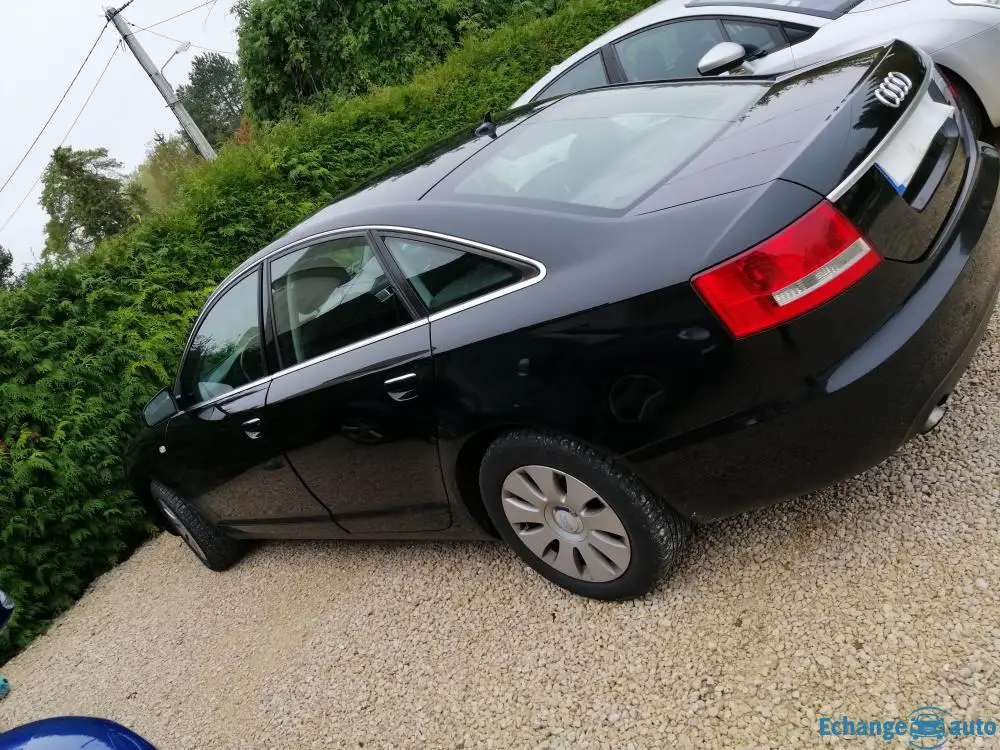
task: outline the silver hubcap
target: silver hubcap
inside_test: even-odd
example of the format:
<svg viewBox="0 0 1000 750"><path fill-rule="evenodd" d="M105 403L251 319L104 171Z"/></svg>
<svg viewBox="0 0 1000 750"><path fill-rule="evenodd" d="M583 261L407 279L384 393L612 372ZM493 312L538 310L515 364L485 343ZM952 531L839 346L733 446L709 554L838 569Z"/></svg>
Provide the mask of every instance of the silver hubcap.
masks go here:
<svg viewBox="0 0 1000 750"><path fill-rule="evenodd" d="M205 553L198 543L171 508L162 499L157 499L158 504L166 517L181 537L193 552L203 561L207 559Z"/></svg>
<svg viewBox="0 0 1000 750"><path fill-rule="evenodd" d="M608 582L621 576L628 567L631 557L629 538L619 517L601 497L585 484L570 475L548 467L532 465L519 468L509 474L502 485L502 504L507 519L522 542L537 556L560 572L581 580L597 582Z"/></svg>

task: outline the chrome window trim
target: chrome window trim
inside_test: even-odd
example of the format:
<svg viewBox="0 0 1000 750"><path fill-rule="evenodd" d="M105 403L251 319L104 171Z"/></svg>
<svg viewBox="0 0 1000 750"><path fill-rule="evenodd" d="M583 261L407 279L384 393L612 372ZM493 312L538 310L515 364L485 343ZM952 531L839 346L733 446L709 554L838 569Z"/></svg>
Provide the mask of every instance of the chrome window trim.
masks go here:
<svg viewBox="0 0 1000 750"><path fill-rule="evenodd" d="M919 104L928 93L935 68L933 61L924 53L922 53L927 72L909 105L884 138L852 172L826 196L831 203L840 199L865 174L874 166L880 154L907 123Z"/></svg>
<svg viewBox="0 0 1000 750"><path fill-rule="evenodd" d="M486 256L492 255L503 259L517 262L535 268L536 274L516 283L474 298L432 314L427 318L431 323L457 313L494 300L506 295L529 287L543 280L547 274L547 268L540 262L522 255L484 244L461 238L425 230L417 230L401 227L374 227L375 232L395 232L425 236L478 250Z"/></svg>
<svg viewBox="0 0 1000 750"><path fill-rule="evenodd" d="M262 347L261 351L262 363L266 366L266 360L263 345L264 321L262 317L262 297L263 267L259 262L245 267L241 264L221 286L210 294L195 319L188 339L185 343L180 362L173 383L169 386L176 401L181 396L180 381L184 365L189 355L196 336L205 320L225 292L254 274L258 274L258 327L261 338ZM248 388L265 380L260 379L238 387L234 392ZM189 408L193 408L208 402L200 402ZM209 400L213 402L228 394ZM184 413L188 410L181 410L179 414Z"/></svg>
<svg viewBox="0 0 1000 750"><path fill-rule="evenodd" d="M448 316L494 300L529 287L542 281L547 274L547 269L543 263L519 254L463 238L432 231L393 225L362 225L321 232L289 243L275 249L256 261L253 266L263 272L262 263L269 263L274 256L341 235L355 235L361 232L395 232L432 238L475 249L487 255L492 255L524 264L536 269L536 274L515 284L472 299L453 307L340 348L286 368L211 399L197 403L179 412L178 415L208 407L283 376L318 363L408 331L416 329ZM243 279L248 269L239 267L231 280L226 280L207 300L203 309L213 305L216 297L221 295L234 284Z"/></svg>
<svg viewBox="0 0 1000 750"><path fill-rule="evenodd" d="M312 358L280 370L271 375L269 379L273 380L324 361L412 330L426 326L430 323L426 317L392 329Z"/></svg>

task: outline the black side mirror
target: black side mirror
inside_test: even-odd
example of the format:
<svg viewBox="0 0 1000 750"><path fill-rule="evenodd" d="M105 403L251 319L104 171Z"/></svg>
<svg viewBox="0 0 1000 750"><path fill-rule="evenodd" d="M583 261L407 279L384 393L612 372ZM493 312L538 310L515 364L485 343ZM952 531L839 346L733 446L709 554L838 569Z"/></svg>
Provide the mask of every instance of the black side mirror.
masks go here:
<svg viewBox="0 0 1000 750"><path fill-rule="evenodd" d="M170 387L160 390L143 409L143 417L145 424L149 427L153 427L178 413L179 409Z"/></svg>
<svg viewBox="0 0 1000 750"><path fill-rule="evenodd" d="M0 590L0 631L2 631L12 616L14 609L14 604L12 599Z"/></svg>

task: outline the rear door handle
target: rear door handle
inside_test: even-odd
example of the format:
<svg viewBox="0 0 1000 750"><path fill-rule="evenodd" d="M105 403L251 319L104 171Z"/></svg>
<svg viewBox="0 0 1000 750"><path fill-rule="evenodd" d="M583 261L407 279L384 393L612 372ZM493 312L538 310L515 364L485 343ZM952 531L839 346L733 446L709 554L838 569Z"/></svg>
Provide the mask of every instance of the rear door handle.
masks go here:
<svg viewBox="0 0 1000 750"><path fill-rule="evenodd" d="M419 395L416 387L418 380L417 374L412 372L386 380L384 384L390 397L397 402L403 402L415 399Z"/></svg>
<svg viewBox="0 0 1000 750"><path fill-rule="evenodd" d="M262 437L262 422L260 418L253 418L243 422L242 426L248 438L255 440Z"/></svg>

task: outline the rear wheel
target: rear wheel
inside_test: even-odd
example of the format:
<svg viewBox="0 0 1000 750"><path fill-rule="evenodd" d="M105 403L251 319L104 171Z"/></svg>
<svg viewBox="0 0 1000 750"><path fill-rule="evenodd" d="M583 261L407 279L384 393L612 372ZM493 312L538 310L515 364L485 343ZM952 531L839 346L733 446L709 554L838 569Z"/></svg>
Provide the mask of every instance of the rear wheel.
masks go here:
<svg viewBox="0 0 1000 750"><path fill-rule="evenodd" d="M247 544L243 541L232 539L207 522L174 491L156 479L151 482L151 492L153 497L167 521L206 567L215 571L224 571L240 560L246 554Z"/></svg>
<svg viewBox="0 0 1000 750"><path fill-rule="evenodd" d="M552 582L575 593L596 599L615 600L643 596L675 566L688 533L688 521L651 494L636 477L590 448L573 440L522 430L502 436L488 448L480 469L480 487L489 516L503 538L526 563Z"/></svg>

